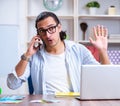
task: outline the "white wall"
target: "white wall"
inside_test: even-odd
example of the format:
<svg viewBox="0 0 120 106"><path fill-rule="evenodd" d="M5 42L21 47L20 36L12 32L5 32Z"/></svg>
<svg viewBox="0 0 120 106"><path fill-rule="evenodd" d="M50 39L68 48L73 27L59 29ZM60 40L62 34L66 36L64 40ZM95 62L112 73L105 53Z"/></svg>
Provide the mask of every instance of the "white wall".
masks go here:
<svg viewBox="0 0 120 106"><path fill-rule="evenodd" d="M24 28L23 32L21 27L22 23L25 23L24 19L22 18L25 17L23 10L20 9L24 9L22 7L23 0L0 0L0 88L1 86L3 90L3 94L24 94L28 93L27 84L28 83L23 84L23 86L16 90L11 90L7 87L6 82L7 74L11 72L14 68L18 61L19 61L21 53L25 50L25 46L23 42L26 42L22 39L24 39L24 32L25 28ZM22 37L21 35L22 33Z"/></svg>

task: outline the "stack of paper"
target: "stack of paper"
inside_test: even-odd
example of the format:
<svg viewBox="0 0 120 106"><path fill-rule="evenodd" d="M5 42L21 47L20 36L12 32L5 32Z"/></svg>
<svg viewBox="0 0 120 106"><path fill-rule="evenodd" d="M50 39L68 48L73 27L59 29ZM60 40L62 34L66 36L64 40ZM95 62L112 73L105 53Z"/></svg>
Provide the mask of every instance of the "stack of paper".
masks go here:
<svg viewBox="0 0 120 106"><path fill-rule="evenodd" d="M25 96L15 95L6 95L8 96L4 96L0 97L0 103L18 103L22 102L22 100L24 97Z"/></svg>
<svg viewBox="0 0 120 106"><path fill-rule="evenodd" d="M60 102L60 100L54 99L42 99L38 100L32 100L29 102L34 103L55 103Z"/></svg>

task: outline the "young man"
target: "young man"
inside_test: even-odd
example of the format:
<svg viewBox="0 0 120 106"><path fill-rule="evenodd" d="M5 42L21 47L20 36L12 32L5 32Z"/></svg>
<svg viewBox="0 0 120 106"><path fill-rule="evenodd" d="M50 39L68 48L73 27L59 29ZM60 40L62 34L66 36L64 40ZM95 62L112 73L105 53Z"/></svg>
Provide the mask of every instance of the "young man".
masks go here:
<svg viewBox="0 0 120 106"><path fill-rule="evenodd" d="M56 92L71 92L69 91L76 92L80 92L80 73L81 65L86 64L99 64L92 55L88 49L82 45L74 42L72 41L65 40L66 36L66 32L62 31L62 27L60 22L58 18L54 13L50 12L43 12L37 17L36 22L36 27L38 35L34 36L31 41L27 50L21 57L21 59L17 65L16 64L15 70L14 72L9 74L8 76L7 83L9 88L14 89L15 89L21 86L24 81L26 81L30 74L31 74L34 89L34 93L37 94L53 94ZM108 47L107 40L107 35L108 33L106 28L102 26L98 25L97 27L94 27L94 31L95 41L90 38L90 42L98 49L100 55L101 63L102 64L109 64L110 62L107 53L107 45ZM37 47L34 46L37 41L41 44ZM42 40L43 44L40 41Z"/></svg>

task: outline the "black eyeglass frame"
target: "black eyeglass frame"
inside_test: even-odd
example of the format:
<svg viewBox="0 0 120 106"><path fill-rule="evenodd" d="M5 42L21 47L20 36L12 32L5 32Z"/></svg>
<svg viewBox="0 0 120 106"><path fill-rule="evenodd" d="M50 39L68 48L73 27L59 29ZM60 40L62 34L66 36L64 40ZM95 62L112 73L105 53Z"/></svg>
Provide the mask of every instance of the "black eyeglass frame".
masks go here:
<svg viewBox="0 0 120 106"><path fill-rule="evenodd" d="M41 29L43 28L37 29L37 32L40 37L41 36L45 36L47 31L49 34L52 34L56 32L56 27L59 25L57 24L54 26L52 26L46 29ZM50 30L52 27L52 31ZM41 31L43 32L40 32ZM41 35L41 33L42 33L42 34Z"/></svg>

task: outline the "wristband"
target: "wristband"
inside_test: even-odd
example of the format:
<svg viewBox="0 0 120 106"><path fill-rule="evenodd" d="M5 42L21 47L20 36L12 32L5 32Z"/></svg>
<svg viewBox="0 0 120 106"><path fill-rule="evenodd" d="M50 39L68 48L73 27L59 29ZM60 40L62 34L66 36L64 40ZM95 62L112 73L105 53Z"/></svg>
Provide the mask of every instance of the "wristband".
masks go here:
<svg viewBox="0 0 120 106"><path fill-rule="evenodd" d="M24 53L21 57L22 60L29 62L30 60L31 59L26 56L25 55Z"/></svg>

